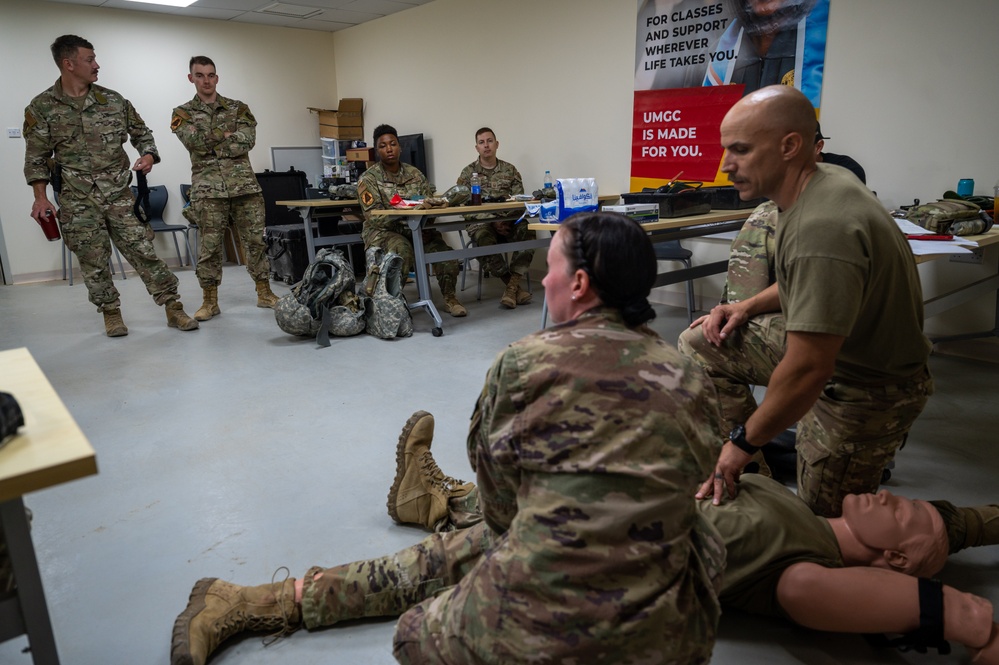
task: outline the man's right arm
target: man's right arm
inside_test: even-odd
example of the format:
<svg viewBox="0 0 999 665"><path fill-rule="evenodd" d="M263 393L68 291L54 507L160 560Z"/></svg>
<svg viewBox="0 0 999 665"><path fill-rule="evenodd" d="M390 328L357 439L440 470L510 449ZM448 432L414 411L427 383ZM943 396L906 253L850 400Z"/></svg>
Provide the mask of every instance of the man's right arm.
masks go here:
<svg viewBox="0 0 999 665"><path fill-rule="evenodd" d="M57 209L49 200L47 196L47 187L52 176L49 166L49 162L53 155L48 124L36 109L29 106L25 110L25 119L22 133L25 140L25 149L24 172L27 184L32 187L34 198L31 210L30 216L39 221L47 210Z"/></svg>
<svg viewBox="0 0 999 665"><path fill-rule="evenodd" d="M189 110L181 106L174 109L171 122L171 129L191 155L203 157L211 156L216 147L225 139L221 132L209 132L207 126L201 129Z"/></svg>
<svg viewBox="0 0 999 665"><path fill-rule="evenodd" d="M777 599L782 609L798 624L818 630L854 633L907 633L920 627L920 609L918 579L892 570L868 567L827 568L815 563L795 563L782 573L777 588ZM943 589L944 639L957 641L974 650L982 650L975 663L999 663L999 642L993 617L993 606L988 600L945 585Z"/></svg>

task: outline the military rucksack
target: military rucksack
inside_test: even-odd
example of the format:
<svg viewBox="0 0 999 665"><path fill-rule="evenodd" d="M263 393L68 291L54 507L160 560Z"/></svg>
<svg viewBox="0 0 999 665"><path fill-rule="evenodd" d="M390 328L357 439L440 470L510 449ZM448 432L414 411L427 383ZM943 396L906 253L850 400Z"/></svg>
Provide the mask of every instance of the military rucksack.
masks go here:
<svg viewBox="0 0 999 665"><path fill-rule="evenodd" d="M935 202L912 206L906 212L906 219L936 234L945 234L962 236L979 234L987 231L991 228L992 223L987 216L983 214L980 207L973 202L957 199L942 199Z"/></svg>
<svg viewBox="0 0 999 665"><path fill-rule="evenodd" d="M306 269L301 281L292 288L290 293L282 297L274 307L276 322L281 329L290 334L302 336L315 336L319 346L330 346L329 336L350 336L358 334L365 329L364 316L365 312L364 299L355 293L356 287L352 268L340 250L324 248L317 253L316 258Z"/></svg>
<svg viewBox="0 0 999 665"><path fill-rule="evenodd" d="M411 336L413 331L412 318L408 304L403 294L402 257L392 252L387 253L377 247L369 247L366 253L367 274L362 292L365 310L364 315L367 332L382 339Z"/></svg>

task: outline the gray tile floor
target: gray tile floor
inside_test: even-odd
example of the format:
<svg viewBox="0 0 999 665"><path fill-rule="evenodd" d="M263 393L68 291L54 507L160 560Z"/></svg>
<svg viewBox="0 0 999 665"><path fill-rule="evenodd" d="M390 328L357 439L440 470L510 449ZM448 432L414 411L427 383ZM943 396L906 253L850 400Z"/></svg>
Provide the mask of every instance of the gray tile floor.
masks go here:
<svg viewBox="0 0 999 665"><path fill-rule="evenodd" d="M123 294L123 313L130 335L108 340L81 283L52 282L0 288L0 350L27 345L97 451L99 475L26 496L26 503L35 513L33 536L63 664L167 664L171 625L198 577L217 576L248 585L266 582L279 565L299 576L311 565L330 565L388 553L419 541L421 531L392 524L385 511L385 496L394 472L394 446L401 425L415 409L428 409L437 417L436 457L448 473L469 475L463 448L469 415L489 362L504 345L536 329L540 321L540 285L535 280L536 303L511 312L498 309L499 282L489 279L482 302L474 302L474 279L463 295L471 314L460 320L445 316L445 336L431 337L429 318L418 313L413 338L387 342L366 336L336 340L325 350L280 332L270 311L256 308L252 284L242 267L227 266L219 295L223 315L190 334L166 328L163 310L154 306L136 275L115 282ZM996 499L996 365L935 355L931 365L938 389L899 458L891 488L909 496L980 503ZM773 620L728 613L715 654L715 663L957 663L967 661L963 649L948 657L873 652L860 637L815 633ZM265 649L258 638L244 639L223 650L213 662L224 664L390 664L393 621L373 621L295 635ZM999 547L954 556L943 579L999 602L994 573ZM655 329L672 341L686 322L684 309L659 305ZM0 664L30 664L24 637L0 644ZM189 314L201 302L193 270L178 271Z"/></svg>

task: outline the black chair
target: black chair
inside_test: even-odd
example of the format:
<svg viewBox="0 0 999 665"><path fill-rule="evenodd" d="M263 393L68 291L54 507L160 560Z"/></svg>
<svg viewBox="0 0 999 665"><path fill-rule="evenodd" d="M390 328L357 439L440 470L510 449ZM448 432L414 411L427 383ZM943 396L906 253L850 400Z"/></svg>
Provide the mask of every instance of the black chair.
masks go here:
<svg viewBox="0 0 999 665"><path fill-rule="evenodd" d="M666 261L674 261L682 263L686 269L691 269L691 262L692 252L682 246L678 240L671 241L665 241L654 244L654 249L657 260ZM695 309L695 301L693 287L693 280L687 279L687 309L689 322L693 322L693 313Z"/></svg>
<svg viewBox="0 0 999 665"><path fill-rule="evenodd" d="M198 245L198 240L197 235L199 228L196 222L188 220L188 238L191 249L197 249ZM181 196L184 202L184 208L188 207L191 203L190 192L192 184L180 184L180 190ZM192 264L197 267L197 253L195 251Z"/></svg>
<svg viewBox="0 0 999 665"><path fill-rule="evenodd" d="M149 208L146 212L149 218L149 224L155 233L168 232L172 234L178 256L179 265L183 266L184 262L177 238L178 232L184 236L188 259L188 265L194 265L195 256L192 250L188 234L190 228L186 225L169 224L164 220L163 215L168 199L167 189L164 185L149 186ZM133 195L138 196L138 187L132 186L131 188Z"/></svg>

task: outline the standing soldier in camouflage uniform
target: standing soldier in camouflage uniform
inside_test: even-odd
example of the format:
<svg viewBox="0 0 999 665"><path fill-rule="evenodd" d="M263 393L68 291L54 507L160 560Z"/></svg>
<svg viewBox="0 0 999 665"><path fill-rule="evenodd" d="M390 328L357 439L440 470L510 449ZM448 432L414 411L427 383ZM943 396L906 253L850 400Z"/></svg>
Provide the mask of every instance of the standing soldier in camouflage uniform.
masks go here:
<svg viewBox="0 0 999 665"><path fill-rule="evenodd" d="M220 313L217 290L222 278L222 247L225 229L231 221L247 253L247 271L256 284L258 308L273 308L278 300L269 285L269 265L263 240L265 217L265 203L248 156L255 143L256 122L246 103L218 95L216 89L218 79L214 62L206 56L195 56L190 59L188 79L195 85L196 95L191 101L174 109L170 127L189 152L192 166L191 204L201 235L197 274L204 296L203 304L194 315L197 320L205 321Z"/></svg>
<svg viewBox="0 0 999 665"><path fill-rule="evenodd" d="M61 170L60 224L66 245L78 256L90 300L103 315L108 337L124 336L129 332L121 316L119 294L113 283L109 269L112 240L140 276L157 305L165 305L168 325L183 330L197 329L199 324L184 312L177 290L178 279L155 253L152 228L139 222L133 212L135 200L128 186L131 179L128 158L122 146L127 135L140 156L131 169L148 173L160 159L151 132L129 101L116 92L95 84L99 68L91 42L74 35L63 35L50 48L61 75L50 89L35 97L25 110L24 133L26 144L24 174L35 195L31 215L36 221L57 208L47 198L47 187L57 169Z"/></svg>
<svg viewBox="0 0 999 665"><path fill-rule="evenodd" d="M480 179L482 196L506 198L516 194L524 194L522 178L515 166L497 158L498 142L492 129L484 126L475 133L475 146L480 158L464 168L458 178L457 185L470 186L471 173L477 173ZM490 273L501 278L506 287L500 303L505 307L511 309L531 301L531 294L520 288L520 284L530 267L534 253L532 249L512 253L509 265L502 254L483 256L478 259ZM481 247L533 239L537 236L524 222L515 224L509 220L468 225L468 232L474 244ZM483 213L476 215L466 215L467 219L489 220L496 214Z"/></svg>
<svg viewBox="0 0 999 665"><path fill-rule="evenodd" d="M449 535L447 550L411 551L404 565L426 556L428 565L439 568L478 548L486 551L473 565L455 565L448 577L462 583L448 588L445 579L432 579L417 589L386 587L383 597L363 599L351 611L386 610L421 593L441 593L405 612L396 628L395 657L402 663L708 663L720 611L718 596L725 549L691 498L699 478L712 468L720 441L714 390L702 371L644 325L656 315L647 300L657 272L652 246L640 225L618 214L597 213L570 218L551 241L545 286L553 317L563 325L525 337L500 354L490 370L472 416L467 451L479 478L478 503L486 526ZM313 569L304 577L301 603L296 605L293 579L255 590L251 599L239 587L211 580L200 583L174 629L172 663L202 663L226 637L250 627L317 626L337 618L336 599L359 591ZM393 517L432 526L452 492L469 496L472 487L441 475L428 452L433 422L427 413L416 413L401 435L397 455L401 463L388 503ZM431 507L423 480L429 474L435 498Z"/></svg>
<svg viewBox="0 0 999 665"><path fill-rule="evenodd" d="M921 287L910 248L883 206L855 176L840 167L815 162L815 110L801 92L786 86L771 86L745 96L725 115L720 132L727 153L722 168L745 200L765 195L780 208L775 241L776 286L739 302L720 304L699 322L702 339L683 346L707 371L719 392L723 420L735 425L723 448L715 473L702 484L697 496L720 502L725 494L734 495L739 474L758 449L797 420L798 493L818 515L838 517L844 495L876 491L882 474L933 391L927 364L930 345L922 332L923 312ZM766 400L757 407L750 385L768 385ZM759 314L781 310L783 314L760 326Z"/></svg>
<svg viewBox="0 0 999 665"><path fill-rule="evenodd" d="M396 253L403 258L402 274L407 275L413 270L415 260L411 233L404 217L374 217L368 214L372 210L391 209L391 199L397 194L404 199L420 196L429 197L434 193L424 174L415 167L401 161L398 135L394 127L384 124L377 126L373 136L379 160L361 176L357 189L358 198L365 216L362 232L365 248L380 247L383 251ZM458 261L445 261L434 264L434 271L445 302L445 310L454 317L465 317L468 311L456 298L457 277L460 267ZM429 228L423 230L424 245L428 252L447 251L452 249L437 229ZM421 271L425 266L417 266Z"/></svg>

